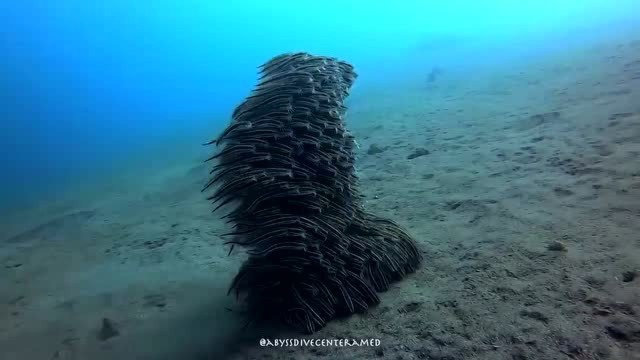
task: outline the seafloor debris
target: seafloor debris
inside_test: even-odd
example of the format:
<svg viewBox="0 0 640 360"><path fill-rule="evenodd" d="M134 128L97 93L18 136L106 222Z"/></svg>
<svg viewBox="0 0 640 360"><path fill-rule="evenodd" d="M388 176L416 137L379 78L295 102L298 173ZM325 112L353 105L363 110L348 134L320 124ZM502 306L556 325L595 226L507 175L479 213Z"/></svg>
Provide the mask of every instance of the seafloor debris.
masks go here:
<svg viewBox="0 0 640 360"><path fill-rule="evenodd" d="M368 155L373 155L381 153L385 151L389 147L382 147L376 144L371 144L368 149L367 152Z"/></svg>
<svg viewBox="0 0 640 360"><path fill-rule="evenodd" d="M98 339L101 341L105 341L111 338L115 337L119 335L119 331L116 328L114 324L111 320L107 318L103 318L102 320L101 327L98 333Z"/></svg>
<svg viewBox="0 0 640 360"><path fill-rule="evenodd" d="M407 156L407 159L415 159L415 158L430 154L430 151L424 148L419 147L421 148L416 148L412 153Z"/></svg>
<svg viewBox="0 0 640 360"><path fill-rule="evenodd" d="M559 241L553 241L547 245L547 249L551 251L567 251L567 248L565 244Z"/></svg>

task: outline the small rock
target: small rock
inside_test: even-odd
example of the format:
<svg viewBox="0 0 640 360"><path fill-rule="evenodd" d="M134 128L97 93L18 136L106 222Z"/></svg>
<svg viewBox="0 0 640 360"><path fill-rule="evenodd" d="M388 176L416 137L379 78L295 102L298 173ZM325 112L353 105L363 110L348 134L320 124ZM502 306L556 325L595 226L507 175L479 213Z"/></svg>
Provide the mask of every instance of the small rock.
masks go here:
<svg viewBox="0 0 640 360"><path fill-rule="evenodd" d="M607 333L613 338L617 340L631 342L636 342L640 340L640 329L633 329L629 326L615 324L611 324L613 325L606 326Z"/></svg>
<svg viewBox="0 0 640 360"><path fill-rule="evenodd" d="M547 316L538 311L534 311L522 310L520 313L521 316L526 317L543 322L544 323L548 323L549 320Z"/></svg>
<svg viewBox="0 0 640 360"><path fill-rule="evenodd" d="M549 244L548 243L547 249L551 251L567 251L567 248L565 244L559 241L554 241Z"/></svg>
<svg viewBox="0 0 640 360"><path fill-rule="evenodd" d="M613 314L614 313L610 308L604 307L594 307L593 312L594 315L604 316L608 316Z"/></svg>
<svg viewBox="0 0 640 360"><path fill-rule="evenodd" d="M412 302L408 303L400 309L397 311L401 313L406 313L418 311L422 306L422 302Z"/></svg>
<svg viewBox="0 0 640 360"><path fill-rule="evenodd" d="M623 302L614 302L610 304L611 308L628 315L636 315L636 311L634 310L633 306L627 303Z"/></svg>
<svg viewBox="0 0 640 360"><path fill-rule="evenodd" d="M148 240L144 242L145 247L151 250L154 249L161 247L166 244L167 238L160 238L162 239L154 240Z"/></svg>
<svg viewBox="0 0 640 360"><path fill-rule="evenodd" d="M576 344L568 344L567 347L567 352L575 356L582 355L584 351L583 352L583 348L580 345Z"/></svg>
<svg viewBox="0 0 640 360"><path fill-rule="evenodd" d="M114 324L111 320L107 318L103 318L102 321L102 325L98 335L98 339L101 341L105 341L111 338L115 337L119 335L119 331L116 329Z"/></svg>
<svg viewBox="0 0 640 360"><path fill-rule="evenodd" d="M166 307L166 296L165 296L161 294L149 294L144 296L144 306L147 307L153 307L162 308Z"/></svg>
<svg viewBox="0 0 640 360"><path fill-rule="evenodd" d="M424 348L416 351L414 351L414 353L418 359L431 359L434 357L431 357L431 353L428 348Z"/></svg>
<svg viewBox="0 0 640 360"><path fill-rule="evenodd" d="M592 305L600 303L600 299L594 296L590 296L592 295L588 296L583 300L586 304Z"/></svg>
<svg viewBox="0 0 640 360"><path fill-rule="evenodd" d="M618 316L612 318L610 322L605 328L608 334L613 338L619 341L632 342L640 342L640 324L631 317L623 316Z"/></svg>
<svg viewBox="0 0 640 360"><path fill-rule="evenodd" d="M383 152L388 148L386 147L380 147L379 145L375 144L371 144L368 149L367 152L368 155L373 155L378 154Z"/></svg>
<svg viewBox="0 0 640 360"><path fill-rule="evenodd" d="M638 271L627 271L622 274L622 281L625 282L630 282L634 280L637 276Z"/></svg>
<svg viewBox="0 0 640 360"><path fill-rule="evenodd" d="M570 196L574 194L574 192L568 189L565 189L560 187L556 187L555 189L554 187L554 193L560 196Z"/></svg>
<svg viewBox="0 0 640 360"><path fill-rule="evenodd" d="M528 358L525 351L520 347L516 347L512 350L511 354L511 358L514 360L527 360Z"/></svg>
<svg viewBox="0 0 640 360"><path fill-rule="evenodd" d="M25 296L21 295L14 298L9 301L8 304L12 305L16 305L25 300Z"/></svg>
<svg viewBox="0 0 640 360"><path fill-rule="evenodd" d="M412 153L407 156L407 159L415 159L415 158L430 154L430 151L424 148L416 148Z"/></svg>

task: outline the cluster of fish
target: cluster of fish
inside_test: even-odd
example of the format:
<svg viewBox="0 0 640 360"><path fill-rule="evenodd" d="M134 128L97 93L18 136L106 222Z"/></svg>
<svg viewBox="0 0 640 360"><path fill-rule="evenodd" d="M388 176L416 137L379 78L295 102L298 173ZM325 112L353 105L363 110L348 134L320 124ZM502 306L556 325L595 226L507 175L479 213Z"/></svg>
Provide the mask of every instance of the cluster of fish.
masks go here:
<svg viewBox="0 0 640 360"><path fill-rule="evenodd" d="M208 160L217 160L205 189L215 184L217 188L209 199L221 206L235 204L233 210L223 217L234 227L228 244L246 247L249 256L234 279L229 290L241 295L254 319L278 318L307 333L313 333L337 316L361 312L380 302L377 293L388 289L390 283L415 270L422 259L413 239L393 221L377 217L365 211L358 190L358 181L355 171L354 137L346 129L344 119L346 109L344 102L357 76L352 65L332 57L314 56L307 53L281 54L262 65L259 83L249 96L235 109L231 123L214 142L220 150Z"/></svg>

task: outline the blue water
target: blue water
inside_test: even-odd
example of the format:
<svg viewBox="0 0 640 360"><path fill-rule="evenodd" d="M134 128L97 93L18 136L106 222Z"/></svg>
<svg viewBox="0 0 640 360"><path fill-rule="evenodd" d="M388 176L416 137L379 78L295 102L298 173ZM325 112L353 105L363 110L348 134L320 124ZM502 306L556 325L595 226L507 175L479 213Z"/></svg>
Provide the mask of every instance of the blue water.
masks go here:
<svg viewBox="0 0 640 360"><path fill-rule="evenodd" d="M176 134L202 131L203 141L216 134L208 132L223 127L231 110L254 85L257 66L280 52L302 51L339 57L355 64L360 76L354 92L370 86L385 86L417 72L425 73L434 64L463 69L480 64L499 63L512 56L534 56L548 49L558 49L596 34L585 29L603 27L609 29L628 25L640 6L637 0L517 1L344 1L328 0L317 2L273 0L252 1L158 0L153 1L5 0L0 3L0 110L0 167L1 171L0 204L4 207L24 205L41 198L49 197L73 184L95 180L91 175L108 169L147 145Z"/></svg>

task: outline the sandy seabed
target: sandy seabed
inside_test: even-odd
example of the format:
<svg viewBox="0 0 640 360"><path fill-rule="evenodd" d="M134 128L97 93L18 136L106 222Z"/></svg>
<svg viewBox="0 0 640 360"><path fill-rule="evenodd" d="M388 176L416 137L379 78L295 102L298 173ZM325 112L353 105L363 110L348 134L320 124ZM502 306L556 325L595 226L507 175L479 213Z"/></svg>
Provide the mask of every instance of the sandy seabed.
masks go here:
<svg viewBox="0 0 640 360"><path fill-rule="evenodd" d="M458 78L445 72L435 82L359 97L349 112L348 123L360 145L358 168L369 211L400 221L418 240L426 258L418 271L382 295L382 303L367 314L334 321L311 338L264 328L246 328L232 296L226 295L228 285L244 257L240 251L229 256L219 236L227 230L199 190L206 180L208 167L201 164L204 154L187 156L190 160L136 172L95 190L3 216L3 237L0 247L0 358L4 360L57 359L378 359L620 359L640 359L640 36L594 45L532 61L474 73L474 77ZM260 347L259 338L380 339L380 346L348 347Z"/></svg>

